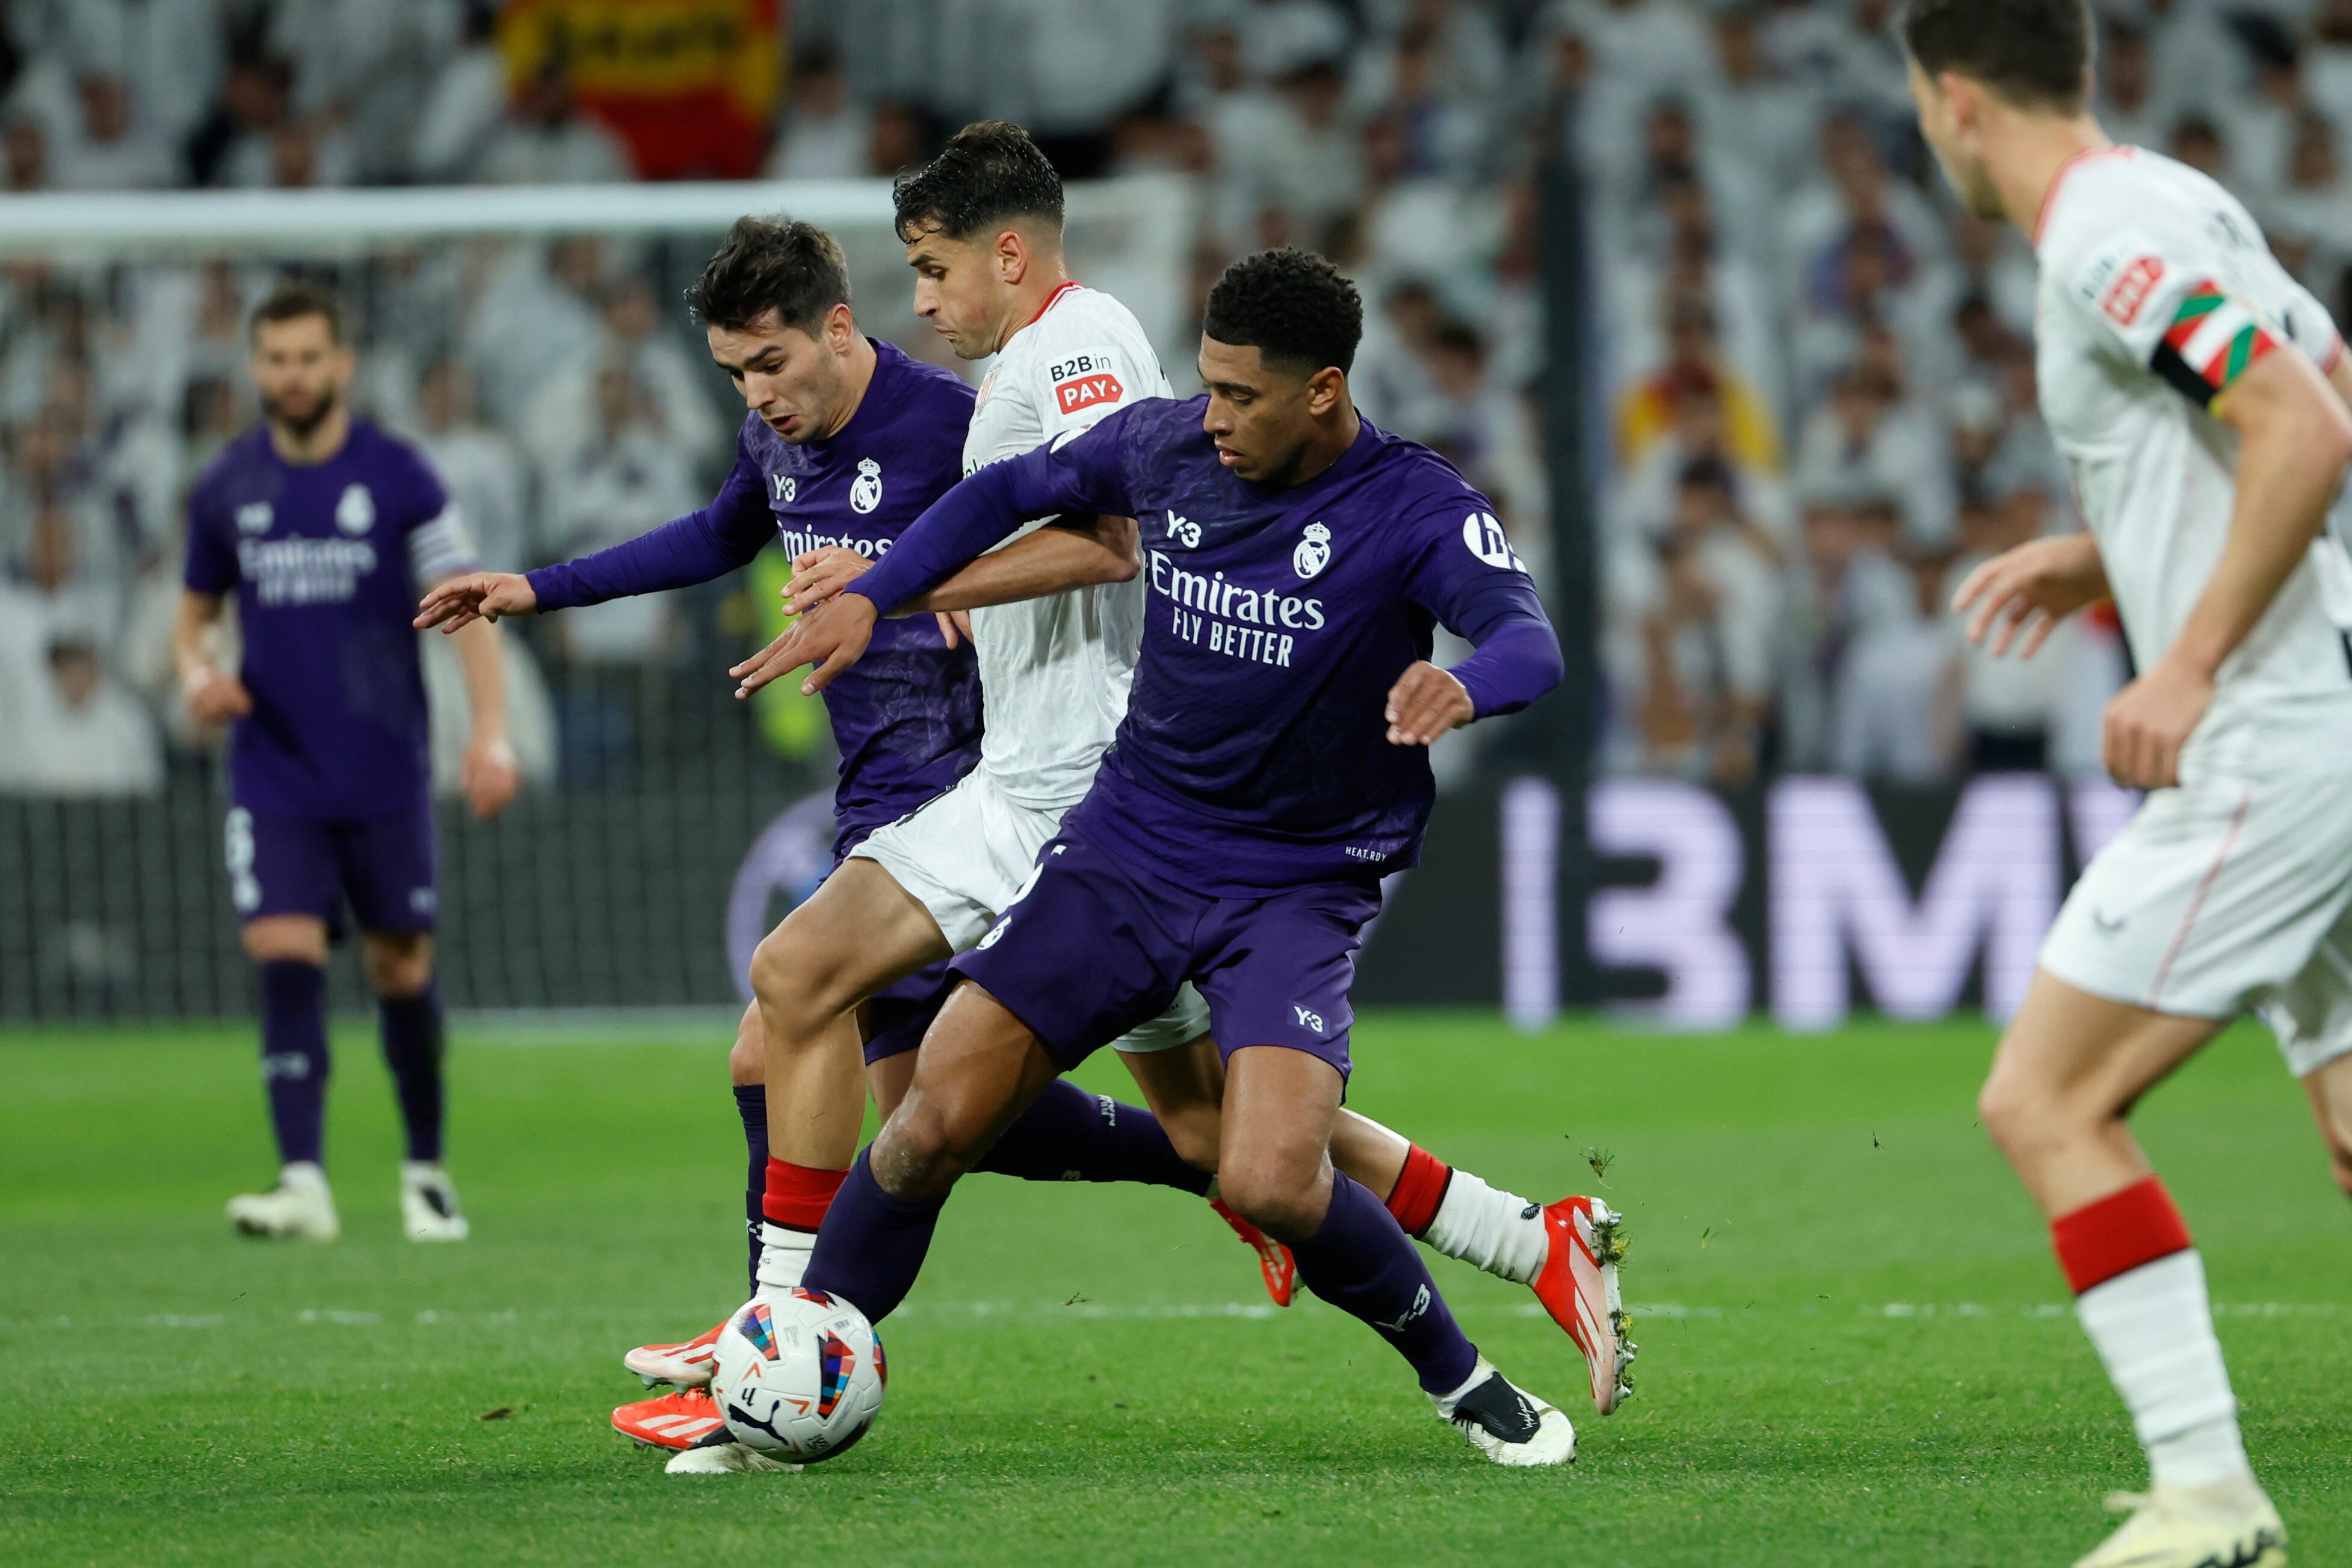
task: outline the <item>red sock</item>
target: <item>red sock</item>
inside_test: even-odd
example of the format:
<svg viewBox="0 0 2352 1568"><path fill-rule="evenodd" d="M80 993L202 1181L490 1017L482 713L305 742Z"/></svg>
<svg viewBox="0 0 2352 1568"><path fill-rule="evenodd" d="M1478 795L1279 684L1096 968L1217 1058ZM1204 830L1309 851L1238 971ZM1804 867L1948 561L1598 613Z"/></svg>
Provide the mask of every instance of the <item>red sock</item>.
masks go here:
<svg viewBox="0 0 2352 1568"><path fill-rule="evenodd" d="M1450 1166L1417 1145L1412 1145L1386 1206L1407 1235L1418 1237L1424 1233L1436 1215L1453 1173Z"/></svg>
<svg viewBox="0 0 2352 1568"><path fill-rule="evenodd" d="M2075 1294L2079 1294L2148 1263L2187 1250L2194 1244L2182 1218L2158 1177L2151 1176L2057 1218L2051 1226L2055 1252Z"/></svg>
<svg viewBox="0 0 2352 1568"><path fill-rule="evenodd" d="M847 1175L848 1170L827 1170L798 1166L771 1156L767 1163L761 1211L766 1221L793 1229L812 1232L819 1229L831 1203Z"/></svg>

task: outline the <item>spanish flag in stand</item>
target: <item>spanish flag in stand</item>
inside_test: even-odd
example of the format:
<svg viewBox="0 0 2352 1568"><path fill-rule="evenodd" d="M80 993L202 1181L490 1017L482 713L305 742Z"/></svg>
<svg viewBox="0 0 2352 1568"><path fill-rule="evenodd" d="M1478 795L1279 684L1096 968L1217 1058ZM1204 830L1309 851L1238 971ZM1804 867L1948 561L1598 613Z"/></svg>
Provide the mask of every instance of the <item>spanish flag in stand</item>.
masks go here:
<svg viewBox="0 0 2352 1568"><path fill-rule="evenodd" d="M499 14L499 38L511 90L521 89L551 66L568 71L582 107L607 125L630 148L638 174L646 179L749 178L759 170L780 90L784 0L509 0Z"/></svg>

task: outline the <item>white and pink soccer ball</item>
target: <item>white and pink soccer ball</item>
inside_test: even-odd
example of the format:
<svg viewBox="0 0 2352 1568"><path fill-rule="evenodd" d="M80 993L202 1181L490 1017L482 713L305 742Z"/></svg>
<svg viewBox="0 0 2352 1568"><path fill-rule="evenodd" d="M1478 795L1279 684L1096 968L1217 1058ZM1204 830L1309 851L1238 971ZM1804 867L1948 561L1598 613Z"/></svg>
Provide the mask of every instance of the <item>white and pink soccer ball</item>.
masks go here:
<svg viewBox="0 0 2352 1568"><path fill-rule="evenodd" d="M863 1436L880 1410L887 1377L882 1344L866 1318L846 1300L795 1288L780 1296L751 1301L731 1317L716 1341L712 1394L731 1435L745 1446L777 1460L809 1465L836 1457Z"/></svg>

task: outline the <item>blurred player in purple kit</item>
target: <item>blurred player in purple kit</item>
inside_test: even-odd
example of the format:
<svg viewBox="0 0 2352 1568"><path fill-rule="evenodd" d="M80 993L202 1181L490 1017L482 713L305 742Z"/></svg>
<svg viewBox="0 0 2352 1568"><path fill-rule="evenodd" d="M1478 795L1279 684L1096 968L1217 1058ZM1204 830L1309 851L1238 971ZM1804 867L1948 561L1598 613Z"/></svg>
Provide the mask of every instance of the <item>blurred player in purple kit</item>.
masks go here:
<svg viewBox="0 0 2352 1568"><path fill-rule="evenodd" d="M1160 1014L1188 981L1202 994L1225 1063L1218 1167L1225 1202L1293 1248L1305 1284L1380 1331L1410 1362L1440 1414L1498 1464L1554 1465L1574 1457L1568 1417L1504 1380L1459 1331L1402 1228L1380 1196L1333 1168L1328 1152L1349 1069L1349 988L1360 931L1378 908L1380 877L1414 863L1434 788L1423 747L1456 724L1524 706L1560 679L1559 644L1487 502L1428 450L1381 433L1356 416L1345 380L1361 329L1361 301L1328 262L1280 250L1236 263L1212 291L1201 356L1205 399L1144 399L1029 452L979 469L745 674L750 688L811 662L815 690L856 664L879 620L1037 518L1072 512L1133 516L1143 532L1148 592L1131 700L1093 783L983 938L950 965L961 980L926 1038L910 1089L833 1200L804 1276L807 1288L842 1295L877 1321L897 1308L918 1274L946 1194L1027 1103L1102 1042ZM1426 662L1439 621L1469 637L1478 650L1453 674ZM1622 1373L1614 1321L1591 1333L1596 1392ZM1593 1275L1612 1247L1596 1212L1570 1232Z"/></svg>
<svg viewBox="0 0 2352 1568"><path fill-rule="evenodd" d="M411 613L418 589L473 566L472 546L442 486L415 450L351 414L345 402L355 367L331 294L294 283L273 291L251 318L252 368L267 419L226 448L190 493L187 561L173 645L184 696L199 721L232 723L226 847L231 896L258 980L265 1083L282 1168L273 1189L232 1199L228 1217L246 1235L333 1240L341 1227L321 1162L327 1052L324 966L347 900L357 921L367 982L379 999L382 1040L406 1131L400 1187L404 1232L413 1240L463 1240L468 1227L442 1163L444 1022L432 969L437 890L426 704ZM492 816L514 798L520 777L507 733L496 628L483 626L457 646L474 719L462 781L476 815ZM209 640L233 590L244 656L235 675L215 664Z"/></svg>

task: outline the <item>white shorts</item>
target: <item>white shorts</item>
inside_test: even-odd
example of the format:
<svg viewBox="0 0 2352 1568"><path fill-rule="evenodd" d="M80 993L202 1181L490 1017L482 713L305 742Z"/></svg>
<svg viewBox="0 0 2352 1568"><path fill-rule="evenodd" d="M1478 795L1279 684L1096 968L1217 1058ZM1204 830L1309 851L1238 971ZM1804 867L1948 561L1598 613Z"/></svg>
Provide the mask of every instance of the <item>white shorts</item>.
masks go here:
<svg viewBox="0 0 2352 1568"><path fill-rule="evenodd" d="M2253 1008L2272 1029L2292 1071L2300 1079L2352 1050L2352 789L2338 776L2319 774L2261 782L2220 777L2152 795L2122 832L2093 858L2062 908L2041 952L2041 965L2057 978L2088 994L2170 1015L2224 1019Z"/></svg>
<svg viewBox="0 0 2352 1568"><path fill-rule="evenodd" d="M850 854L874 861L926 907L952 949L960 953L976 943L1025 889L1043 846L1053 837L1066 809L1031 807L1005 798L983 770L975 769L947 792L904 818L876 830ZM1207 1005L1194 987L1186 982L1167 1011L1111 1044L1116 1050L1145 1055L1186 1045L1210 1033Z"/></svg>

